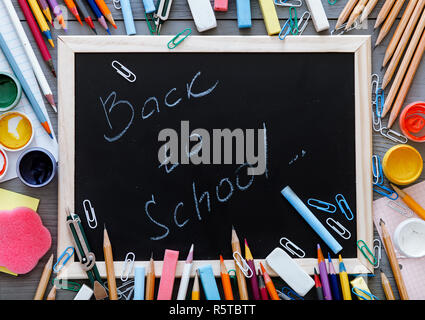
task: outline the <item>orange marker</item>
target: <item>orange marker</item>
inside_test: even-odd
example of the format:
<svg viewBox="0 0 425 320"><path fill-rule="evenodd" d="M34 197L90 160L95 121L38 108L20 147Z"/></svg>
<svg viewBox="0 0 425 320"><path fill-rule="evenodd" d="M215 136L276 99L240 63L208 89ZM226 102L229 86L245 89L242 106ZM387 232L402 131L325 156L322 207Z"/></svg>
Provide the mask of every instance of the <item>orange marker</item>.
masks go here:
<svg viewBox="0 0 425 320"><path fill-rule="evenodd" d="M272 300L280 300L274 285L270 277L266 271L264 267L260 261L260 266L263 274L265 285Z"/></svg>
<svg viewBox="0 0 425 320"><path fill-rule="evenodd" d="M108 21L112 24L115 29L117 29L117 27L114 20L111 12L105 3L104 0L95 0L96 3L102 13Z"/></svg>
<svg viewBox="0 0 425 320"><path fill-rule="evenodd" d="M224 261L222 255L220 255L220 271L222 284L225 298L225 300L234 300L231 284L229 275L224 263Z"/></svg>

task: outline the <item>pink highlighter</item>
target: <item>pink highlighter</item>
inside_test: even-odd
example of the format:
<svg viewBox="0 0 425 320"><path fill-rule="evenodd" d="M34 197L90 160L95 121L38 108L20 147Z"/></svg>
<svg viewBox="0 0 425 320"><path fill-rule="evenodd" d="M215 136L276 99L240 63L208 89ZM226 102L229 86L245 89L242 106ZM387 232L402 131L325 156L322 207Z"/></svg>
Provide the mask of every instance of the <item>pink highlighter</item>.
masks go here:
<svg viewBox="0 0 425 320"><path fill-rule="evenodd" d="M228 10L228 0L215 0L214 3L214 11L219 11L224 12Z"/></svg>
<svg viewBox="0 0 425 320"><path fill-rule="evenodd" d="M179 251L176 251L167 249L165 250L162 273L159 286L157 300L171 300L172 298L173 287L175 278L175 274L179 253Z"/></svg>

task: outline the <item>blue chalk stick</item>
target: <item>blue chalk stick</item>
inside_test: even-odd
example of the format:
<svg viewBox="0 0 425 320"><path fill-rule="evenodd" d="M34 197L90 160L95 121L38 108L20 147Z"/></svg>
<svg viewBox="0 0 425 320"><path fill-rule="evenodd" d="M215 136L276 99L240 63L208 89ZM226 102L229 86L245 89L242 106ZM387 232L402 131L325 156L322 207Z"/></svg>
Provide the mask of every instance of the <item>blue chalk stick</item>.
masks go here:
<svg viewBox="0 0 425 320"><path fill-rule="evenodd" d="M250 0L236 0L237 13L238 25L239 28L251 28L252 24L251 19L251 15Z"/></svg>
<svg viewBox="0 0 425 320"><path fill-rule="evenodd" d="M310 210L292 190L289 186L288 186L281 190L282 194L297 211L321 238L334 253L335 255L342 250L342 247L323 225L314 215Z"/></svg>
<svg viewBox="0 0 425 320"><path fill-rule="evenodd" d="M144 300L145 284L145 268L143 267L137 267L135 268L134 279L134 296L133 300Z"/></svg>
<svg viewBox="0 0 425 320"><path fill-rule="evenodd" d="M127 35L135 35L136 31L133 16L131 7L130 2L129 0L120 0L121 7L125 25Z"/></svg>
<svg viewBox="0 0 425 320"><path fill-rule="evenodd" d="M143 0L143 4L145 9L145 11L147 14L152 13L156 11L156 8L154 3L153 0Z"/></svg>
<svg viewBox="0 0 425 320"><path fill-rule="evenodd" d="M217 285L214 276L213 272L212 265L208 264L198 268L199 273L203 289L207 300L220 300L220 297Z"/></svg>

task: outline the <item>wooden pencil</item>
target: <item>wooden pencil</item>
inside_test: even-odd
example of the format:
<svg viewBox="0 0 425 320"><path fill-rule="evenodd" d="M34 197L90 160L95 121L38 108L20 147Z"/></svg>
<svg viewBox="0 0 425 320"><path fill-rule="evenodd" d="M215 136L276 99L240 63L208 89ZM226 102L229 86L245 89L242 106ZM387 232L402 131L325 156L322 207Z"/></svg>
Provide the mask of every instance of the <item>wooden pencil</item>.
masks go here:
<svg viewBox="0 0 425 320"><path fill-rule="evenodd" d="M336 29L340 28L346 21L349 17L351 13L356 5L358 1L359 0L349 0L339 16L335 28Z"/></svg>
<svg viewBox="0 0 425 320"><path fill-rule="evenodd" d="M154 300L155 279L155 270L153 256L153 252L151 255L149 266L149 270L147 274L146 283L146 292L145 297L146 295L146 300Z"/></svg>
<svg viewBox="0 0 425 320"><path fill-rule="evenodd" d="M196 270L195 274L193 287L191 297L192 300L200 300L200 289L199 282L198 273Z"/></svg>
<svg viewBox="0 0 425 320"><path fill-rule="evenodd" d="M358 18L365 8L365 7L369 0L360 0L352 12L348 20L345 30L348 30L353 24L357 18Z"/></svg>
<svg viewBox="0 0 425 320"><path fill-rule="evenodd" d="M236 261L235 261L235 267L238 286L240 300L249 300L247 286L245 276L241 269L239 268L238 263L240 264L241 264L241 251L239 239L233 226L232 227L232 234L231 241L232 251ZM238 255L234 255L237 251Z"/></svg>
<svg viewBox="0 0 425 320"><path fill-rule="evenodd" d="M364 20L368 18L368 17L375 7L379 0L369 0L369 1L365 7L360 18L360 19L361 24Z"/></svg>
<svg viewBox="0 0 425 320"><path fill-rule="evenodd" d="M393 7L390 12L387 18L383 24L381 29L378 35L377 40L374 46L378 46L390 31L400 11L404 4L405 0L398 0Z"/></svg>
<svg viewBox="0 0 425 320"><path fill-rule="evenodd" d="M417 7L418 0L410 0L409 4L404 12L402 17L392 38L386 50L382 66L385 67L401 42L402 37L406 32L407 28L409 28L410 21L412 21L412 15ZM410 26L410 33L408 32L408 37L405 42L405 44L402 50L403 50L407 44L407 39L410 38L411 32L413 32L413 28L414 27ZM419 18L420 12L417 13L417 18ZM421 2L425 4L425 0ZM416 25L417 19L415 23L413 26Z"/></svg>
<svg viewBox="0 0 425 320"><path fill-rule="evenodd" d="M389 13L395 2L395 0L386 0L377 17L376 22L374 27L375 29L379 27L385 20Z"/></svg>
<svg viewBox="0 0 425 320"><path fill-rule="evenodd" d="M404 300L409 300L408 294L401 273L398 261L397 260L391 237L387 228L384 221L381 218L379 224L380 225L382 234L381 235L391 267L394 275L401 299Z"/></svg>
<svg viewBox="0 0 425 320"><path fill-rule="evenodd" d="M381 269L381 283L387 300L395 300L395 297L391 287L391 285L388 279L383 271Z"/></svg>
<svg viewBox="0 0 425 320"><path fill-rule="evenodd" d="M38 286L33 300L43 300L44 295L49 281L52 270L53 264L53 253L44 267Z"/></svg>
<svg viewBox="0 0 425 320"><path fill-rule="evenodd" d="M103 247L104 255L106 270L107 278L109 293L110 300L118 300L116 281L115 276L113 256L111 243L105 225L104 230L104 234Z"/></svg>
<svg viewBox="0 0 425 320"><path fill-rule="evenodd" d="M47 297L46 296L46 300L56 300L56 286L54 285L51 289Z"/></svg>

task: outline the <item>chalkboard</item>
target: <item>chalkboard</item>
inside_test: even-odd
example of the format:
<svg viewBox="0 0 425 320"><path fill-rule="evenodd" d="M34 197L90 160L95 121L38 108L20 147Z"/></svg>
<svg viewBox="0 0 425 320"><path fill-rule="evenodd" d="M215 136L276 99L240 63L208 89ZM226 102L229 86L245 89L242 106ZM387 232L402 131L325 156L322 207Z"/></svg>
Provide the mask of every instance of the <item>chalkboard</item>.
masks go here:
<svg viewBox="0 0 425 320"><path fill-rule="evenodd" d="M347 259L358 259L357 234L363 220L358 218L358 203L363 201L364 194L358 194L359 172L358 144L360 139L356 125L357 82L356 52L318 52L76 52L74 58L75 67L74 166L74 210L81 217L92 251L102 261L103 225L107 227L113 246L115 260L123 261L128 252L133 252L139 262L148 260L153 252L154 260L161 260L165 249L180 250L180 259L184 260L190 245L195 244L195 260L217 260L221 253L225 259L232 260L230 240L232 224L236 229L242 244L245 237L256 260L264 259L278 244L282 237L288 238L305 251L305 258L315 259L317 255L316 243L320 243L326 255L329 250L280 192L288 184L305 203L312 198L336 204L335 195L343 194L356 218L350 221L338 210L334 213L326 213L310 207L312 211L343 246L342 256ZM209 135L211 148L204 139L201 154L210 152L211 163L217 149L213 148L214 130L240 130L246 152L251 138L255 145L254 155L264 152L265 173L258 175L247 175L247 157L236 163L237 144L233 138L231 164L224 164L224 155L220 164L161 164L158 158L159 149L166 143L158 139L162 129L173 129L177 135L180 154L193 149L199 141L186 142L192 131L202 127ZM93 230L88 227L82 204L87 198L96 211L98 227ZM329 216L341 223L353 236L344 240L326 225ZM113 61L119 62L137 76L136 81L130 83L111 66Z"/></svg>

